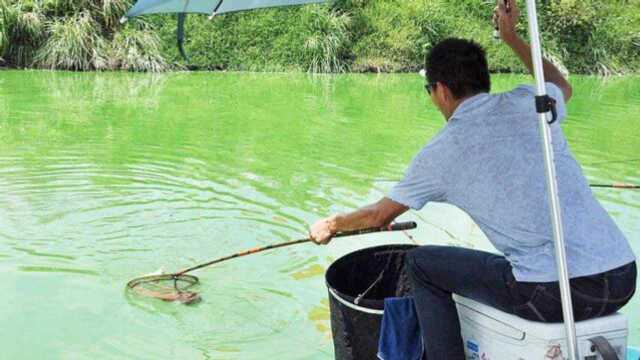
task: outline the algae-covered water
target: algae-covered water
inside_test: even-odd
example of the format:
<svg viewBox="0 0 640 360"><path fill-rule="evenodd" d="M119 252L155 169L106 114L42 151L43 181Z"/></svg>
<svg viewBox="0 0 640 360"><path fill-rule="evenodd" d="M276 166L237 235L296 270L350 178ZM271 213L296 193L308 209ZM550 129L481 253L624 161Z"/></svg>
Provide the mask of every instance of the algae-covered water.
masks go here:
<svg viewBox="0 0 640 360"><path fill-rule="evenodd" d="M305 237L308 224L322 216L363 205L384 195L417 151L445 122L426 97L420 77L412 75L367 75L311 76L300 74L202 73L142 74L116 73L60 73L29 71L1 71L0 76L0 320L0 358L13 359L331 359L333 352L323 272L333 259L354 249L389 242L413 242L402 233L373 235L337 240L327 247L301 245L238 259L199 272L203 302L191 307L152 300L143 301L125 296L124 285L130 278L163 268L172 271L254 246ZM575 93L564 128L573 151L592 182L640 182L640 78L599 79L574 77ZM411 232L418 243L453 244L490 249L477 227L459 209L429 204L423 211L406 213L401 219L418 221L419 229ZM593 190L640 254L640 191L597 189ZM632 319L630 343L640 347L640 300L639 296L623 310ZM530 78L509 76L494 76L494 91L506 90Z"/></svg>

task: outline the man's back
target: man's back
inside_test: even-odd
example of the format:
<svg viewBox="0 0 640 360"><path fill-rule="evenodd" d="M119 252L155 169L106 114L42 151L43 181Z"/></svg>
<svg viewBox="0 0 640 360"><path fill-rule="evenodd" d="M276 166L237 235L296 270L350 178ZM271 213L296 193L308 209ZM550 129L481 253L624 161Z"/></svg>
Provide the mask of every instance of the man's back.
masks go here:
<svg viewBox="0 0 640 360"><path fill-rule="evenodd" d="M537 115L534 108L534 89L529 86L521 86L510 92L492 95L483 93L465 100L456 110L445 127L416 157L404 180L395 187L389 198L414 208L420 208L428 201L438 201L453 204L468 213L480 227L494 245L512 263L514 275L518 281L543 282L557 280L553 243ZM606 212L593 196L579 166L571 154L559 124L566 114L561 91L554 85L548 84L549 95L557 100L559 121L551 126L570 277L576 277L599 273L634 261L634 256L626 239Z"/></svg>

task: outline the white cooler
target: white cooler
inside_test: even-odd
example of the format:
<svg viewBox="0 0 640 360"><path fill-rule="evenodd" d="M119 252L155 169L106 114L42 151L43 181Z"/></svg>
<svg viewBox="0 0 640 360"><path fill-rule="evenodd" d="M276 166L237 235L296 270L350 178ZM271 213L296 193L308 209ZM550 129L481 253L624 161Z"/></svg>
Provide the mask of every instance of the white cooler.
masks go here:
<svg viewBox="0 0 640 360"><path fill-rule="evenodd" d="M454 295L459 315L463 340L467 359L494 360L562 360L567 355L564 324L560 323L551 324L529 321L482 304L469 299ZM576 329L580 360L605 360L596 349L589 339L596 337L602 337L607 340L621 360L626 359L627 327L627 320L624 315L617 313L609 316L583 321L576 323Z"/></svg>

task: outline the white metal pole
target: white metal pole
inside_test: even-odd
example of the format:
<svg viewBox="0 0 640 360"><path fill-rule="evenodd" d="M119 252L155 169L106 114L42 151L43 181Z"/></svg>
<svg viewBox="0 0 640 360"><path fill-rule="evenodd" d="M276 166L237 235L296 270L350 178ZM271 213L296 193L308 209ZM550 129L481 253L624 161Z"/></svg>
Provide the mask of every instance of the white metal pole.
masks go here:
<svg viewBox="0 0 640 360"><path fill-rule="evenodd" d="M548 119L549 113L539 113L540 134L542 139L548 195L555 247L555 253L566 333L568 350L568 360L578 360L578 352L575 327L565 249L560 205L558 195L552 140ZM536 8L535 0L526 0L533 66L536 81L537 95L542 96L546 95L545 83Z"/></svg>

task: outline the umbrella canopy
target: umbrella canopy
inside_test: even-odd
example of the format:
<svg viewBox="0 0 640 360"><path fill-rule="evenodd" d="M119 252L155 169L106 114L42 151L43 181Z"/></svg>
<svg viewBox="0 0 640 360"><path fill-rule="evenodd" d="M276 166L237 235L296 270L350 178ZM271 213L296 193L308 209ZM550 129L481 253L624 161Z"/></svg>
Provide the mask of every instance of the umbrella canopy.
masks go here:
<svg viewBox="0 0 640 360"><path fill-rule="evenodd" d="M270 7L285 6L324 2L324 0L226 0L204 0L193 1L189 0L139 0L125 15L126 19L142 15L162 13L199 13L213 15L231 12Z"/></svg>

